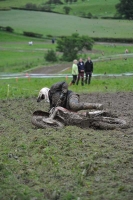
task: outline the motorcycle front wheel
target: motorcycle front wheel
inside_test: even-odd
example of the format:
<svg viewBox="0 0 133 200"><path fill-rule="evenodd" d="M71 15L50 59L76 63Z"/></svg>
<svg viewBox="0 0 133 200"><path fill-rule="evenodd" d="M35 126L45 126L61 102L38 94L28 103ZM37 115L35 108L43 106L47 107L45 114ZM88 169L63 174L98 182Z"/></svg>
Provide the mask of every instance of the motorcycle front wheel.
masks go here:
<svg viewBox="0 0 133 200"><path fill-rule="evenodd" d="M64 123L63 120L58 117L57 117L53 120L49 120L49 114L48 112L44 112L39 110L34 112L31 120L32 124L39 128L44 128L42 129L50 127L56 128L60 128L64 127Z"/></svg>

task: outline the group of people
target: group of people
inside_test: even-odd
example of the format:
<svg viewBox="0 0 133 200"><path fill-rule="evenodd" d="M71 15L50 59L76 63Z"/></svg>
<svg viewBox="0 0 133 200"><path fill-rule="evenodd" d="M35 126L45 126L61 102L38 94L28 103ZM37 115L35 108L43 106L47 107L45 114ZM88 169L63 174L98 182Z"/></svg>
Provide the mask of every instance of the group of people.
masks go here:
<svg viewBox="0 0 133 200"><path fill-rule="evenodd" d="M73 78L69 85L74 85L74 84L78 85L81 78L81 85L83 86L85 82L85 84L89 84L91 83L91 79L93 71L93 63L90 57L89 56L87 60L84 64L84 62L81 57L79 60L79 63L76 59L73 61L72 70L72 74ZM84 81L84 77L85 75L85 79Z"/></svg>

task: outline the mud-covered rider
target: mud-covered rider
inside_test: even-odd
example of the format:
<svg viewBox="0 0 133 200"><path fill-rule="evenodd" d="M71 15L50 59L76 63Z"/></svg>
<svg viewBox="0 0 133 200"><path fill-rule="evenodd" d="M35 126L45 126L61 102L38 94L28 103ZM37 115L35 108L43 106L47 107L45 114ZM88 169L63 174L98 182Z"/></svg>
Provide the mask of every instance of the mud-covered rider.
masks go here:
<svg viewBox="0 0 133 200"><path fill-rule="evenodd" d="M80 100L79 95L69 90L68 89L68 84L65 82L58 82L51 86L51 88L42 88L39 93L37 100L37 102L41 102L39 101L44 100L50 103L49 118L44 117L42 120L46 123L55 123L56 125L56 120L54 120L56 116L63 116L65 121L65 124L68 125L72 123L73 121L73 125L79 125L83 123L88 123L84 126L90 127L92 126L104 128L103 123L104 122L106 122L110 125L109 126L105 126L106 129L111 129L116 128L118 124L122 127L128 126L125 120L121 120L116 118L112 118L107 119L108 117L108 113L110 117L110 113L107 112L103 110L103 106L102 104L94 103L80 102ZM102 124L100 126L99 122L94 120L93 116L99 116L101 115L106 117L105 121L101 120ZM86 112L82 113L76 111L85 110L90 110L96 109L96 111ZM109 124L110 123L112 119L116 123ZM85 121L81 119L85 117Z"/></svg>
<svg viewBox="0 0 133 200"><path fill-rule="evenodd" d="M90 103L80 102L80 98L78 94L75 93L70 90L68 90L68 84L64 81L62 82L58 82L52 85L49 91L48 90L48 95L50 102L50 110L54 107L60 106L67 109L71 111L75 111L91 109L96 109L100 110L103 109L103 105L102 104L94 103ZM39 97L38 97L37 102L39 98L39 102L41 98ZM44 97L43 98L44 100Z"/></svg>
<svg viewBox="0 0 133 200"><path fill-rule="evenodd" d="M62 82L58 82L52 85L49 91L44 89L42 90L45 91L44 94L40 93L38 93L42 95L41 96L39 95L37 99L37 102L41 101L43 98L45 101L45 96L49 98L50 106L49 112L50 114L49 118L47 120L49 124L55 117L57 113L59 107L62 108L60 107L67 109L68 111L72 111L76 112L81 110L94 109L101 110L103 109L103 105L102 104L94 103L80 102L80 97L79 95L75 93L70 90L68 90L68 84L64 81ZM46 119L43 120L46 121Z"/></svg>

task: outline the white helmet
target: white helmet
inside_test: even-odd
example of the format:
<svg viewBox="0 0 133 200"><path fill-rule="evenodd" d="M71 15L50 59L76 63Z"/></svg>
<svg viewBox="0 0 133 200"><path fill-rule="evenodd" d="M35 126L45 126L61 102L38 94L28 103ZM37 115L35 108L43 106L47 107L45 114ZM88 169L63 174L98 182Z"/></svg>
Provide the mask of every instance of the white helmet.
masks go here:
<svg viewBox="0 0 133 200"><path fill-rule="evenodd" d="M41 89L38 96L37 101L38 102L42 101L40 100L46 100L44 101L49 103L49 94L48 94L50 89L46 87L45 87Z"/></svg>

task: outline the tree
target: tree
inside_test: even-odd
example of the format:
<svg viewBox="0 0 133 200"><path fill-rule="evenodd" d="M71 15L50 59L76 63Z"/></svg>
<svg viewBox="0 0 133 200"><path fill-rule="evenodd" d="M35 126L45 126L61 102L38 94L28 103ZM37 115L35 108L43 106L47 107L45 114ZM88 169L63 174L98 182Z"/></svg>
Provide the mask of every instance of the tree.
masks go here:
<svg viewBox="0 0 133 200"><path fill-rule="evenodd" d="M70 7L66 6L63 7L63 8L65 12L65 14L69 14L69 13L71 9Z"/></svg>
<svg viewBox="0 0 133 200"><path fill-rule="evenodd" d="M87 36L79 36L78 32L71 35L72 36L68 36L61 38L57 39L57 48L56 46L57 51L63 52L63 54L62 59L66 61L72 61L72 60L77 58L77 56L78 52L84 49L91 50L93 46L94 41L89 37Z"/></svg>
<svg viewBox="0 0 133 200"><path fill-rule="evenodd" d="M31 10L37 10L37 5L32 3L27 3L25 6L26 9Z"/></svg>
<svg viewBox="0 0 133 200"><path fill-rule="evenodd" d="M87 15L87 17L91 19L93 17L92 13L89 12Z"/></svg>
<svg viewBox="0 0 133 200"><path fill-rule="evenodd" d="M44 57L45 57L46 61L48 61L52 62L57 61L57 57L55 51L51 49L52 50L48 50Z"/></svg>
<svg viewBox="0 0 133 200"><path fill-rule="evenodd" d="M64 4L59 0L49 0L44 4Z"/></svg>
<svg viewBox="0 0 133 200"><path fill-rule="evenodd" d="M9 26L7 26L6 29L7 32L9 32L13 33L14 31L14 29Z"/></svg>
<svg viewBox="0 0 133 200"><path fill-rule="evenodd" d="M117 11L120 15L122 18L129 19L133 19L133 0L120 0L120 1L116 6Z"/></svg>

